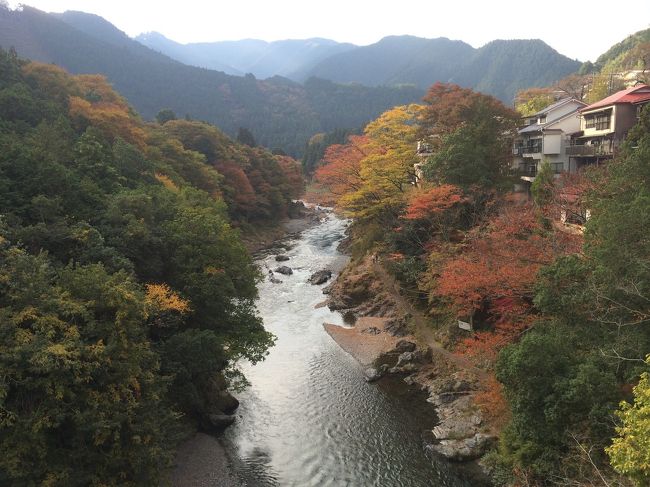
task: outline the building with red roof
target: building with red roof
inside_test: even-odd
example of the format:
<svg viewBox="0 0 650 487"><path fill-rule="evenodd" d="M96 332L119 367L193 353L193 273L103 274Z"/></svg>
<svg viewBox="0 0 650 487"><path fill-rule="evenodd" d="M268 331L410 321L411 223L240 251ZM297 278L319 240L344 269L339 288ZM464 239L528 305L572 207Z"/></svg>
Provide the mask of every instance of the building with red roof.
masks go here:
<svg viewBox="0 0 650 487"><path fill-rule="evenodd" d="M640 113L642 107L650 102L650 86L642 84L618 92L580 110L580 131L572 134L570 146L565 149L571 161L570 165L572 170L577 170L586 165L599 163L613 158L628 132L638 121Z"/></svg>

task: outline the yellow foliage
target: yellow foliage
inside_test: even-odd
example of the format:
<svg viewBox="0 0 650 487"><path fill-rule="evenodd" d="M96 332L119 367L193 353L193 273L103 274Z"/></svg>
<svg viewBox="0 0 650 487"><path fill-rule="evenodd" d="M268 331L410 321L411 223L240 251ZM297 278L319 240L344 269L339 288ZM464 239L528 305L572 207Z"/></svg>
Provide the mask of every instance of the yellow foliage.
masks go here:
<svg viewBox="0 0 650 487"><path fill-rule="evenodd" d="M156 172L155 177L165 188L178 194L179 190L178 186L172 181L170 177L161 173Z"/></svg>
<svg viewBox="0 0 650 487"><path fill-rule="evenodd" d="M28 78L36 82L39 88L59 100L64 100L71 95L80 93L80 89L75 79L62 68L54 65L35 62L30 62L22 67L22 72Z"/></svg>
<svg viewBox="0 0 650 487"><path fill-rule="evenodd" d="M183 299L177 294L166 284L162 283L163 284L146 284L146 302L148 306L154 307L160 310L169 311L175 311L179 313L186 313L190 311L190 306L188 301Z"/></svg>
<svg viewBox="0 0 650 487"><path fill-rule="evenodd" d="M221 274L225 272L224 269L218 268L216 268L212 266L209 266L204 269L205 274L212 275L216 275Z"/></svg>
<svg viewBox="0 0 650 487"><path fill-rule="evenodd" d="M649 372L644 372L638 384L634 389L634 404L622 402L617 415L623 424L615 429L618 436L613 439L613 444L605 449L610 457L611 463L616 471L629 477L639 486L645 486L650 485L650 376ZM645 361L650 366L650 354Z"/></svg>
<svg viewBox="0 0 650 487"><path fill-rule="evenodd" d="M138 121L129 113L128 109L120 105L102 101L94 102L90 102L83 98L75 96L71 96L69 100L69 111L71 118L79 120L85 120L103 131L108 137L113 139L119 137L141 148L145 146L145 132Z"/></svg>

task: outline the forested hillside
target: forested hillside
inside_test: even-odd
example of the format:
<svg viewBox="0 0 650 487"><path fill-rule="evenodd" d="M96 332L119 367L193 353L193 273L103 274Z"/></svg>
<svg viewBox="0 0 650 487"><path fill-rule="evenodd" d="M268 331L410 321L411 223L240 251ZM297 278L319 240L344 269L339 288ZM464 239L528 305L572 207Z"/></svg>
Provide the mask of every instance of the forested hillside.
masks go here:
<svg viewBox="0 0 650 487"><path fill-rule="evenodd" d="M650 29L646 29L635 33L613 46L606 52L599 56L595 64L594 68L598 70L608 69L615 70L646 70L650 68Z"/></svg>
<svg viewBox="0 0 650 487"><path fill-rule="evenodd" d="M509 104L518 90L535 86L545 86L579 70L580 63L560 54L540 40L496 40L478 49L460 41L453 41L445 38L427 39L410 36L392 36L383 39L377 43L334 55L321 62L311 71L311 75L341 83L358 82L369 86L411 84L424 88L438 81L451 82L492 95Z"/></svg>
<svg viewBox="0 0 650 487"><path fill-rule="evenodd" d="M361 265L369 254L400 282L401 291L426 318L426 328L463 360L473 364L485 376L474 396L474 407L491 423L483 428L500 433L497 447L483 459L495 485L648 485L650 474L648 407L650 362L650 247L646 232L649 227L650 109L646 107L637 126L631 131L617 160L578 175L566 175L562 181L555 180L549 163L543 166L531 187L532 199L512 192L515 174L510 170L512 139L519 115L493 98L451 84L436 84L430 88L423 105L398 106L367 125L363 135L351 135L345 143L332 145L325 152L325 164L316 170L316 182L331 193L341 210L351 217L352 266ZM559 221L560 210L574 205L589 208L591 215L582 232ZM421 160L413 150L417 139L429 142L430 154ZM472 322L472 331L459 330L458 319ZM422 173L416 186L414 165L420 161Z"/></svg>
<svg viewBox="0 0 650 487"><path fill-rule="evenodd" d="M258 273L235 228L280 219L303 187L299 164L287 157L277 157L263 149L238 145L207 123L173 119L169 112L156 123L145 123L100 75L70 75L56 66L20 61L14 52L0 50L0 299L0 369L0 485L158 485L179 438L194 427L216 428L224 412L232 412L233 400L224 389L239 380L230 367L240 356L259 361L273 340L263 328L254 306Z"/></svg>
<svg viewBox="0 0 650 487"><path fill-rule="evenodd" d="M320 91L318 82L310 90L297 83L278 77L262 82L251 76L238 77L182 64L152 50L131 39L103 19L88 14L77 14L68 18L76 27L69 25L59 18L26 6L13 12L0 4L0 46L7 48L13 45L21 56L59 65L74 73L98 73L106 75L108 79L146 119L151 119L162 109L171 109L180 116L211 122L233 137L240 126L249 129L260 144L271 148L278 147L293 155L300 155L308 139L315 133L341 127L359 127L390 106L420 99L423 91L413 88L392 88L380 89L324 84L325 91ZM342 105L346 106L345 118L340 118ZM332 108L322 100L330 97Z"/></svg>

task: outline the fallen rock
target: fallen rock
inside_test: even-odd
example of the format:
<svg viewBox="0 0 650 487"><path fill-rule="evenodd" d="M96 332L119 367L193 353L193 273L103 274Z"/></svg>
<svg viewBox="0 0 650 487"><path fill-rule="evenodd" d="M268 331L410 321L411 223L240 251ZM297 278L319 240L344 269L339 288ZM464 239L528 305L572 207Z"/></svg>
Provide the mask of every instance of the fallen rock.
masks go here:
<svg viewBox="0 0 650 487"><path fill-rule="evenodd" d="M450 460L457 461L467 461L476 459L482 456L495 440L494 437L482 433L478 433L469 438L441 440L438 444L427 445L427 448L445 457Z"/></svg>
<svg viewBox="0 0 650 487"><path fill-rule="evenodd" d="M406 364L414 362L417 358L416 352L408 351L400 354L398 360L396 364L396 367L401 367Z"/></svg>
<svg viewBox="0 0 650 487"><path fill-rule="evenodd" d="M282 262L290 260L290 259L287 255L281 254L275 256L275 260L278 262Z"/></svg>
<svg viewBox="0 0 650 487"><path fill-rule="evenodd" d="M410 373L414 372L418 370L418 366L416 364L412 363L407 363L401 366L396 366L389 369L388 372L391 374L397 374Z"/></svg>
<svg viewBox="0 0 650 487"><path fill-rule="evenodd" d="M322 284L326 282L330 279L332 275L332 271L327 269L318 271L311 275L307 281L314 285L318 285Z"/></svg>
<svg viewBox="0 0 650 487"><path fill-rule="evenodd" d="M382 377L382 373L377 369L372 367L365 370L364 373L365 378L366 382L373 382L381 378Z"/></svg>
<svg viewBox="0 0 650 487"><path fill-rule="evenodd" d="M401 353L406 352L413 352L416 348L416 344L413 342L407 340L401 339L396 343L395 350L396 351Z"/></svg>
<svg viewBox="0 0 650 487"><path fill-rule="evenodd" d="M290 267L286 266L281 266L277 268L274 271L284 275L291 275L293 274L293 270Z"/></svg>

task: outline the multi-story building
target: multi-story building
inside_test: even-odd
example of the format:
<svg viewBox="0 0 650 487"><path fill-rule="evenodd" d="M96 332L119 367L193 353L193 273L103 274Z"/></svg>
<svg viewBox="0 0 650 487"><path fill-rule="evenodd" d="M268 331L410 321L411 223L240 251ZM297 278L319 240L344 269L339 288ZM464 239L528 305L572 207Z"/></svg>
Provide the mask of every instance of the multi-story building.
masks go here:
<svg viewBox="0 0 650 487"><path fill-rule="evenodd" d="M587 105L577 99L565 98L524 119L524 127L518 130L518 135L515 141L513 151L514 156L513 165L514 169L519 170L522 179L528 183L533 182L543 160L547 160L556 174L571 170L566 149L570 144L570 135L580 129L579 110Z"/></svg>
<svg viewBox="0 0 650 487"><path fill-rule="evenodd" d="M580 130L572 136L571 143L566 149L566 153L571 161L572 172L590 164L596 164L613 158L630 129L637 123L641 108L650 101L650 86L642 84L616 93L604 99L585 107L580 110Z"/></svg>

